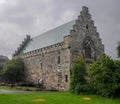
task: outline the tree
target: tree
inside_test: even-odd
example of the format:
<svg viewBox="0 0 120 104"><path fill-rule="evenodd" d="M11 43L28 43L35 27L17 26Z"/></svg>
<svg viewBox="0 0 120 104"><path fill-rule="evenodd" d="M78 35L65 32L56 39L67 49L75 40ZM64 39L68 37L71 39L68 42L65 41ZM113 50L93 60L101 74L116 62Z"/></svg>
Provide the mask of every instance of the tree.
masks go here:
<svg viewBox="0 0 120 104"><path fill-rule="evenodd" d="M120 61L116 61L116 62L114 61L109 57L105 55L101 58L101 59L99 63L98 62L94 62L94 63L90 65L89 72L90 79L90 83L92 86L96 94L98 94L102 96L108 97L112 97L118 95L118 93L116 92L120 91Z"/></svg>
<svg viewBox="0 0 120 104"><path fill-rule="evenodd" d="M118 42L117 50L118 56L119 58L120 56L120 42Z"/></svg>
<svg viewBox="0 0 120 104"><path fill-rule="evenodd" d="M25 80L24 79L24 61L23 63L22 59L18 58L14 58L12 59L7 61L5 65L2 70L2 75L4 79L4 80L12 82L17 82Z"/></svg>
<svg viewBox="0 0 120 104"><path fill-rule="evenodd" d="M114 61L116 68L115 73L116 81L117 85L116 83L116 89L115 94L116 96L120 96L120 60L116 60Z"/></svg>
<svg viewBox="0 0 120 104"><path fill-rule="evenodd" d="M72 74L70 86L70 92L77 94L79 94L85 91L86 79L85 80L86 72L85 63L83 59L78 58L78 60L77 58L74 62L74 64L72 68Z"/></svg>

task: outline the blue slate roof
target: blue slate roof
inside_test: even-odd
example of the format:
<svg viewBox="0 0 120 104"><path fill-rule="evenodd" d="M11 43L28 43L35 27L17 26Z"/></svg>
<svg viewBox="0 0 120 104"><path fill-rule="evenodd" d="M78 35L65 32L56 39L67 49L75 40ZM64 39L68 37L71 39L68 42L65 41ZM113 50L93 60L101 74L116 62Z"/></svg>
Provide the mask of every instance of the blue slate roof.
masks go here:
<svg viewBox="0 0 120 104"><path fill-rule="evenodd" d="M22 51L22 53L30 52L31 51L45 47L51 45L56 44L62 42L63 42L64 38L64 36L70 35L70 30L73 29L73 25L75 24L75 20L73 20L69 22L53 29L49 31L44 33L32 38L24 48Z"/></svg>

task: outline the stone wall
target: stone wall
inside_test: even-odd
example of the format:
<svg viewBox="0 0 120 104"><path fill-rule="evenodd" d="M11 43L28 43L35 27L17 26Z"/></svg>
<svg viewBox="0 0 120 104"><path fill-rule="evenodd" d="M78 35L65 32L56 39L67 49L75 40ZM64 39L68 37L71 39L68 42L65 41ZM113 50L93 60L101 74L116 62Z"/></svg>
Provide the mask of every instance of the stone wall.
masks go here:
<svg viewBox="0 0 120 104"><path fill-rule="evenodd" d="M18 56L16 57L20 57L25 60L24 61L26 69L26 81L28 81L34 83L38 83L38 82L43 84L43 88L47 90L56 90L67 91L69 89L70 77L70 53L67 43L68 45L68 40L66 36L65 39L64 37L65 42L56 44L40 49L27 53Z"/></svg>

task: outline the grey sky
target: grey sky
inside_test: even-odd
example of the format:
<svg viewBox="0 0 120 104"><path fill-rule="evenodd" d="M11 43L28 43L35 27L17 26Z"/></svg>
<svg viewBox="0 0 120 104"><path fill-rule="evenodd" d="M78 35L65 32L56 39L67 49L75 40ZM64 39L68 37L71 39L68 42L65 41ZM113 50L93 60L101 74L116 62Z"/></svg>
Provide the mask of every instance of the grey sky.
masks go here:
<svg viewBox="0 0 120 104"><path fill-rule="evenodd" d="M120 8L119 3L120 5L120 0L0 0L0 54L2 54L11 57L11 56L27 34L29 34L33 37L38 35L57 26L58 26L72 20L76 19L82 9L82 5L83 7L84 5L88 7L96 26L102 40L105 45L105 52L113 58L117 58L116 51L117 41L119 41L120 39Z"/></svg>

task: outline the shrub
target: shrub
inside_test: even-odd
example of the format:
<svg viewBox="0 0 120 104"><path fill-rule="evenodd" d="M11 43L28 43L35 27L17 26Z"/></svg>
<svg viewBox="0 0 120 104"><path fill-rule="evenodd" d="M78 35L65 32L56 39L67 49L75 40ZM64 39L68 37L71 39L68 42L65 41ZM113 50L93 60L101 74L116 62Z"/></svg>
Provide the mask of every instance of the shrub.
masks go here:
<svg viewBox="0 0 120 104"><path fill-rule="evenodd" d="M84 86L85 86L87 82L85 78L86 74L86 72L85 63L83 59L78 58L78 60L77 58L74 62L74 64L72 68L72 74L70 86L70 92L77 94L79 94L85 92Z"/></svg>
<svg viewBox="0 0 120 104"><path fill-rule="evenodd" d="M98 62L94 62L94 63L90 65L89 69L90 83L93 87L93 90L94 88L96 94L98 94L102 96L109 97L118 96L120 93L119 94L116 92L120 91L120 61L116 61L116 62L114 61L109 57L105 55L101 58L101 59L99 63Z"/></svg>
<svg viewBox="0 0 120 104"><path fill-rule="evenodd" d="M23 63L22 59L18 58L14 58L12 59L7 61L5 65L2 70L2 75L5 81L15 82L19 82L24 80L24 61Z"/></svg>

